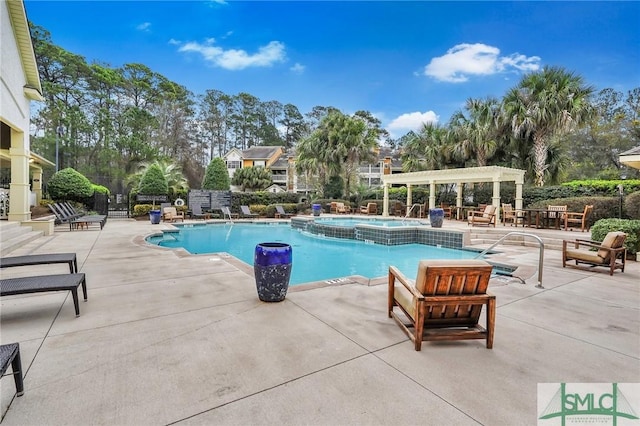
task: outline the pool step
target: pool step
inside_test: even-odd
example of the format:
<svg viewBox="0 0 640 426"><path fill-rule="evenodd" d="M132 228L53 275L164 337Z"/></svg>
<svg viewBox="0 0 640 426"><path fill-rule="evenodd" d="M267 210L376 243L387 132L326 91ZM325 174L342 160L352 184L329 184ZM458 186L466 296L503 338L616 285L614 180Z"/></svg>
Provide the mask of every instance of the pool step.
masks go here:
<svg viewBox="0 0 640 426"><path fill-rule="evenodd" d="M0 255L4 256L17 249L22 247L26 244L39 238L45 234L41 231L34 231L31 226L22 226L19 222L11 221L0 221Z"/></svg>
<svg viewBox="0 0 640 426"><path fill-rule="evenodd" d="M514 232L516 228L498 229L486 229L472 228L470 231L470 241L472 245L478 245L493 244L509 232ZM570 239L575 238L575 235L559 235L555 233L547 235L536 233L537 236L540 237L546 250L562 250L562 243L563 239ZM504 245L515 245L529 247L539 247L538 241L530 237L515 235L511 235L501 242Z"/></svg>

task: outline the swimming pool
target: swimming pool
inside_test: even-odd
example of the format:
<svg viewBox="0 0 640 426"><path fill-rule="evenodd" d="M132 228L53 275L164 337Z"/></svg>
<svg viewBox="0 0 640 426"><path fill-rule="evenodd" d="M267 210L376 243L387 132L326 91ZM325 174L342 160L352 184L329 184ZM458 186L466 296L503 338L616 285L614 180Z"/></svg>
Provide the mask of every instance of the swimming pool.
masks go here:
<svg viewBox="0 0 640 426"><path fill-rule="evenodd" d="M457 250L415 243L389 246L348 239L339 239L322 237L297 230L286 224L238 224L176 225L180 232L165 232L161 235L148 237L146 242L164 247L183 248L193 254L226 252L252 266L255 246L262 242L285 242L293 247L293 263L291 279L291 285L328 280L353 275L360 275L370 279L387 275L389 265L394 265L409 277L414 278L417 270L418 261L422 259L466 259L475 257L477 253L471 251Z"/></svg>

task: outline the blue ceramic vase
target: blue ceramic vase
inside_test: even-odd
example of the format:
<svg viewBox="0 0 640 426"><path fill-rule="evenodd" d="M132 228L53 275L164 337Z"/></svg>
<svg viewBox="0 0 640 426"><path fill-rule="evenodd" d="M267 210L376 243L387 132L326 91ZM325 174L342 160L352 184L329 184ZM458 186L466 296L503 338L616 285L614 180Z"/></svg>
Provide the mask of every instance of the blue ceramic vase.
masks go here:
<svg viewBox="0 0 640 426"><path fill-rule="evenodd" d="M261 301L270 302L278 302L284 300L288 289L292 265L292 249L290 245L285 243L265 242L257 245L255 249L254 260L254 273L258 295Z"/></svg>
<svg viewBox="0 0 640 426"><path fill-rule="evenodd" d="M431 227L438 228L442 227L444 216L444 210L441 208L432 208L434 209L429 209L429 218Z"/></svg>

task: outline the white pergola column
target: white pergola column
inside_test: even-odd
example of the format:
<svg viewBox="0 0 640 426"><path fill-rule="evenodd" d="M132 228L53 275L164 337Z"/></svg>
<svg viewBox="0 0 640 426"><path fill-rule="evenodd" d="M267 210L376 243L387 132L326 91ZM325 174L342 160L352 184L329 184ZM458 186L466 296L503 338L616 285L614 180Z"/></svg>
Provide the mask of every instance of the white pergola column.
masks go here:
<svg viewBox="0 0 640 426"><path fill-rule="evenodd" d="M412 186L411 184L407 184L407 192L406 209L405 216L408 214L413 204L412 199Z"/></svg>
<svg viewBox="0 0 640 426"><path fill-rule="evenodd" d="M33 169L32 176L32 189L36 196L36 203L39 204L42 199L42 169Z"/></svg>
<svg viewBox="0 0 640 426"><path fill-rule="evenodd" d="M493 182L493 188L492 205L496 207L496 223L500 223L500 199L501 201L500 194L500 180L499 178L495 178Z"/></svg>
<svg viewBox="0 0 640 426"><path fill-rule="evenodd" d="M523 208L523 189L524 179L522 178L518 178L515 183L516 184L515 205L515 209L518 210L522 210Z"/></svg>
<svg viewBox="0 0 640 426"><path fill-rule="evenodd" d="M389 215L388 200L389 202L389 184L385 183L383 186L383 211L382 216L384 217L388 217Z"/></svg>
<svg viewBox="0 0 640 426"><path fill-rule="evenodd" d="M435 182L431 181L430 183L429 200L429 209L431 209L435 208L436 198L436 186Z"/></svg>
<svg viewBox="0 0 640 426"><path fill-rule="evenodd" d="M463 197L464 183L461 182L457 184L456 189L456 208L457 206L456 212L457 216L461 216L462 213L461 207L463 206ZM461 219L461 217L456 218Z"/></svg>

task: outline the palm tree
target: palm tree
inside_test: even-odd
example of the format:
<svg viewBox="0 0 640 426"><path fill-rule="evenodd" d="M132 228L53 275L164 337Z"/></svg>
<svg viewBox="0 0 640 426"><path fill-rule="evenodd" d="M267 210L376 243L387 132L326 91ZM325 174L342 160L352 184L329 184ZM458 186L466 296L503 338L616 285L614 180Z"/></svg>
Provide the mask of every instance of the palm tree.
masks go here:
<svg viewBox="0 0 640 426"><path fill-rule="evenodd" d="M415 171L441 169L443 165L448 163L451 157L452 151L448 138L448 133L446 128L433 123L424 123L420 131L411 138L404 144L402 156L403 171L408 172Z"/></svg>
<svg viewBox="0 0 640 426"><path fill-rule="evenodd" d="M189 187L187 180L183 174L181 167L172 161L160 159L150 162L141 163L138 167L138 171L127 178L127 182L131 187L136 188L147 170L152 166L157 165L162 172L168 184L170 193L176 194L182 191L187 191Z"/></svg>
<svg viewBox="0 0 640 426"><path fill-rule="evenodd" d="M465 106L466 114L461 111L454 113L450 123L450 127L455 145L455 154L464 161L474 156L478 167L486 166L489 160L495 152L497 147L497 122L500 111L500 105L497 99L493 98L488 98L484 100L476 99L468 99Z"/></svg>
<svg viewBox="0 0 640 426"><path fill-rule="evenodd" d="M505 95L504 104L505 119L510 122L513 134L524 143L532 140L533 146L532 154L533 158L534 180L536 186L543 186L548 167L548 149L551 138L555 135L559 135L568 131L589 117L592 109L589 102L589 97L593 92L593 88L584 84L582 77L558 67L545 67L542 71L529 74L523 77L518 86L512 89Z"/></svg>

